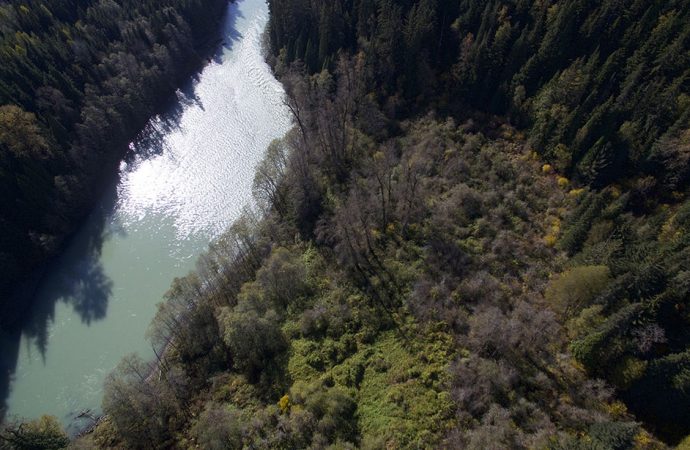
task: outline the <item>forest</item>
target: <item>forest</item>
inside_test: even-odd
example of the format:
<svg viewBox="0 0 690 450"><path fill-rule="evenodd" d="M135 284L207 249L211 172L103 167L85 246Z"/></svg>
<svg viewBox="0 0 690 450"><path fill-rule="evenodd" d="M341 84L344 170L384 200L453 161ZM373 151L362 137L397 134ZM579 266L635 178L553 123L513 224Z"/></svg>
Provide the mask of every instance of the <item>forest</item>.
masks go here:
<svg viewBox="0 0 690 450"><path fill-rule="evenodd" d="M173 93L179 82L198 68L203 60L200 54L218 37L214 33L226 2L222 0L149 0L145 1L113 0L10 0L0 4L0 211L0 326L9 327L29 305L27 300L12 294L18 283L60 249L63 241L79 224L104 186L103 180L111 177L133 138L149 119Z"/></svg>
<svg viewBox="0 0 690 450"><path fill-rule="evenodd" d="M107 379L103 404L105 415L93 431L70 444L75 448L336 449L460 448L637 449L690 448L690 229L690 3L676 0L268 0L271 15L266 37L267 59L284 85L295 128L270 146L253 180L257 209L248 211L199 259L196 271L174 281L148 331L157 360L128 356ZM48 417L28 424L10 424L0 435L10 449L41 439L51 449L68 445L60 429Z"/></svg>

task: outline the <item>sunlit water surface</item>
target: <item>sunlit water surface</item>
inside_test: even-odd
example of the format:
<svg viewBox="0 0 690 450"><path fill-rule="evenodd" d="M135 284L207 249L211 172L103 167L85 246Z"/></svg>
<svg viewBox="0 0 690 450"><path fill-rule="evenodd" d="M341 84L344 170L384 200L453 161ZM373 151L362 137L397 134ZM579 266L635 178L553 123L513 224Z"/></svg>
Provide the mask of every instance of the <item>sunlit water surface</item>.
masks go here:
<svg viewBox="0 0 690 450"><path fill-rule="evenodd" d="M151 352L145 333L156 307L173 278L193 269L196 258L213 238L225 229L251 200L251 185L255 167L271 140L283 135L290 126L289 114L282 102L284 92L265 63L261 51L261 36L268 18L267 5L261 0L240 0L230 6L225 22L223 47L194 82L178 93L178 102L165 114L154 119L131 147L131 153L121 165L119 180L104 197L65 252L52 266L40 285L33 318L17 338L18 350L12 348L12 339L5 339L2 357L11 377L7 402L9 416L32 418L45 414L55 415L73 432L85 423L74 418L87 408L99 413L104 377L126 353L137 352L148 358Z"/></svg>

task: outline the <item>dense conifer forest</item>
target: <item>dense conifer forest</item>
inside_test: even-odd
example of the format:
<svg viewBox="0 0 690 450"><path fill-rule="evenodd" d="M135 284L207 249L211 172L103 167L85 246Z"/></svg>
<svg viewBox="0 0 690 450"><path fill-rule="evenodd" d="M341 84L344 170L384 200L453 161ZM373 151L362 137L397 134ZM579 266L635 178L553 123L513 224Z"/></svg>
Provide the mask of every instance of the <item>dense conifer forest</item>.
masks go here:
<svg viewBox="0 0 690 450"><path fill-rule="evenodd" d="M258 208L247 212L199 259L196 271L174 281L148 332L159 358L149 363L134 355L123 360L106 382L103 419L93 431L72 444L77 448L333 449L464 448L635 449L688 448L690 431L690 200L690 3L671 0L268 0L271 16L266 38L268 60L285 87L296 127L282 139L274 141L256 172L254 188ZM2 435L7 446L33 439L51 440L54 449L67 444L57 426L46 418L24 426L10 425Z"/></svg>
<svg viewBox="0 0 690 450"><path fill-rule="evenodd" d="M14 285L59 249L65 237L74 230L103 186L103 178L111 175L131 140L184 78L201 65L199 50L213 40L217 22L226 4L223 0L155 0L148 1L102 0L10 0L0 4L0 212L0 324L8 325L26 305L9 304L8 298Z"/></svg>

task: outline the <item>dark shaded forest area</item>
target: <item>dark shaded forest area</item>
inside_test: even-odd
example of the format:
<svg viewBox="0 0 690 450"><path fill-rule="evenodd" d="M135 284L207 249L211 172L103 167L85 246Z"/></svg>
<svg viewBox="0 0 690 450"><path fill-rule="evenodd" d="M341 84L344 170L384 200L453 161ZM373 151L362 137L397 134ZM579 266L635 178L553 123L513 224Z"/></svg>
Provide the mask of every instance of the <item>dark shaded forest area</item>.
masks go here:
<svg viewBox="0 0 690 450"><path fill-rule="evenodd" d="M154 448L263 449L440 448L659 449L677 445L687 449L690 430L690 201L687 196L690 155L690 4L682 1L616 0L406 0L269 0L268 59L285 88L296 128L271 145L256 174L254 188L259 210L246 212L199 260L196 271L174 282L149 330L159 358L151 363L130 355L107 379L103 406L107 418L75 444L83 448ZM33 423L22 438L38 436ZM46 434L61 443L58 429Z"/></svg>
<svg viewBox="0 0 690 450"><path fill-rule="evenodd" d="M159 1L93 0L12 1L0 4L0 212L0 325L9 325L26 305L9 304L8 297L16 282L59 249L63 240L80 222L103 185L103 177L109 178L133 137L171 94L181 81L201 65L199 50L211 43L226 1L222 0L163 0Z"/></svg>
<svg viewBox="0 0 690 450"><path fill-rule="evenodd" d="M279 63L286 64L301 59L310 73L333 67L338 51L359 52L369 72L370 90L388 111L402 116L433 108L446 113L461 114L471 108L508 117L512 123L529 130L529 140L546 160L561 172L585 184L602 187L616 181L653 176L655 193L662 201L688 183L687 161L682 157L690 116L688 52L690 33L687 25L690 5L683 1L594 1L590 0L546 1L514 0L406 1L376 0L338 1L288 0L271 2L272 19L270 41Z"/></svg>

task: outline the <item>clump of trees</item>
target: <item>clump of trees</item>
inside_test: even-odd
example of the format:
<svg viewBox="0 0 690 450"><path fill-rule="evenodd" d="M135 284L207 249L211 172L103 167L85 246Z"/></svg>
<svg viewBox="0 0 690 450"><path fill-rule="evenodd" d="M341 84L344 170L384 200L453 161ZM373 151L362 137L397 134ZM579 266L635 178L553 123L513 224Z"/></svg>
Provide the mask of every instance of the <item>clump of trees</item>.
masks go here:
<svg viewBox="0 0 690 450"><path fill-rule="evenodd" d="M675 205L656 207L653 211L641 212L637 206L641 191L637 186L622 195L616 187L581 194L564 226L564 236L578 235L576 247L570 247L570 240L562 242L572 249L571 269L554 280L551 289L555 298L568 299L570 309L565 316L573 353L591 375L607 379L615 386L633 411L672 443L687 435L688 420L680 412L690 405L688 397L684 394L685 360L690 342L687 335L688 319L687 315L685 257L688 248L685 219L688 203L684 196ZM583 279L579 286L558 294L561 277L570 278L577 272L586 273L589 281L593 270L600 272L599 281L588 283ZM571 303L575 296L582 298L584 285L588 300ZM649 197L647 201L659 201Z"/></svg>

